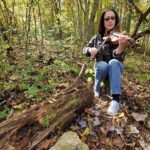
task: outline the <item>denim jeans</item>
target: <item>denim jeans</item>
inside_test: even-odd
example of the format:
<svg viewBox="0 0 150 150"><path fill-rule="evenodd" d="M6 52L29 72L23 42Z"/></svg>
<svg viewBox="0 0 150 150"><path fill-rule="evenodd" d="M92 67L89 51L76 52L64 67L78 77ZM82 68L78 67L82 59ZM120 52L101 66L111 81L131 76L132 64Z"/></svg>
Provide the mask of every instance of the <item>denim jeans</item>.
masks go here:
<svg viewBox="0 0 150 150"><path fill-rule="evenodd" d="M94 68L95 66L95 75L94 92L96 93L100 93L100 84L103 79L108 75L109 76L110 86L110 93L113 94L121 94L121 75L123 71L124 66L122 65L124 64L116 59L113 59L111 60L107 63L103 61L96 62Z"/></svg>

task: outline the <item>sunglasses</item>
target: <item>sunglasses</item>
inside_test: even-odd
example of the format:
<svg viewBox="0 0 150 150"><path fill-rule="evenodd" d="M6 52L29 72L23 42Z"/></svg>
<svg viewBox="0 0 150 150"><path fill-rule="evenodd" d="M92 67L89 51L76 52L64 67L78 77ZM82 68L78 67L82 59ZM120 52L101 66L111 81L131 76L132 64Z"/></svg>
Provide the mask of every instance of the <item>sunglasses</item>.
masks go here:
<svg viewBox="0 0 150 150"><path fill-rule="evenodd" d="M112 16L104 18L104 20L109 21L111 18L111 20L115 20L115 16Z"/></svg>

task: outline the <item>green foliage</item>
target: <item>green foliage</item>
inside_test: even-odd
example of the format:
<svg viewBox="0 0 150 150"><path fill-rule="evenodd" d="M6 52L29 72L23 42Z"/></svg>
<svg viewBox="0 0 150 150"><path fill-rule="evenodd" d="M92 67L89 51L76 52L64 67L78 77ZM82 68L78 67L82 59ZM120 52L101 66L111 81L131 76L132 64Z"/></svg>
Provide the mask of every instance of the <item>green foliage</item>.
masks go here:
<svg viewBox="0 0 150 150"><path fill-rule="evenodd" d="M32 86L28 88L26 92L25 90L25 94L27 98L36 98L39 91L40 90L36 87L38 86Z"/></svg>
<svg viewBox="0 0 150 150"><path fill-rule="evenodd" d="M60 40L56 40L54 41L53 41L49 44L52 46L56 48L58 48L62 47L62 44Z"/></svg>
<svg viewBox="0 0 150 150"><path fill-rule="evenodd" d="M0 111L0 118L2 118L6 117L9 111L9 108L6 106L5 105L2 111Z"/></svg>
<svg viewBox="0 0 150 150"><path fill-rule="evenodd" d="M150 73L142 72L138 72L137 76L140 80L142 82L149 81L150 79Z"/></svg>
<svg viewBox="0 0 150 150"><path fill-rule="evenodd" d="M45 126L49 126L49 119L48 115L46 115L42 122L43 125Z"/></svg>
<svg viewBox="0 0 150 150"><path fill-rule="evenodd" d="M129 58L126 62L127 65L126 66L128 70L133 71L138 70L139 66L140 66L140 62L138 60L134 59L130 59L129 61Z"/></svg>
<svg viewBox="0 0 150 150"><path fill-rule="evenodd" d="M4 82L3 86L4 90L9 91L13 90L14 88L15 90L16 85L14 83L8 82Z"/></svg>
<svg viewBox="0 0 150 150"><path fill-rule="evenodd" d="M52 90L56 85L54 82L53 84L49 84L43 85L43 88L42 88L44 92L48 92Z"/></svg>
<svg viewBox="0 0 150 150"><path fill-rule="evenodd" d="M92 69L86 69L85 74L87 79L87 83L88 82L90 83L94 81L94 70Z"/></svg>
<svg viewBox="0 0 150 150"><path fill-rule="evenodd" d="M131 55L127 56L127 58L125 60L125 66L128 71L134 73L134 77L135 75L139 80L142 83L144 83L150 80L150 76L149 72L147 72L148 69L150 64L149 63L149 57L145 57L145 59L144 63L141 57L141 54L138 54L134 53L130 56Z"/></svg>
<svg viewBox="0 0 150 150"><path fill-rule="evenodd" d="M78 75L79 71L79 68L76 66L72 66L70 69L70 73L75 76Z"/></svg>
<svg viewBox="0 0 150 150"><path fill-rule="evenodd" d="M28 84L23 81L18 84L19 89L23 91L24 90L25 90L29 87Z"/></svg>
<svg viewBox="0 0 150 150"><path fill-rule="evenodd" d="M67 65L64 61L60 60L55 60L54 63L53 67L55 67L60 70L60 71L65 72L69 71L69 67L70 69L69 65Z"/></svg>

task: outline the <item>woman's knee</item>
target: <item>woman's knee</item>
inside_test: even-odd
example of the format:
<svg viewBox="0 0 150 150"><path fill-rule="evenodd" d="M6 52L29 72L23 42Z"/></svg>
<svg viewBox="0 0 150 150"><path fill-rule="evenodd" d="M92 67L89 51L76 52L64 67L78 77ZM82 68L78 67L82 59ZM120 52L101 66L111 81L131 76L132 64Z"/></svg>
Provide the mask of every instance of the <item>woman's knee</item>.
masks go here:
<svg viewBox="0 0 150 150"><path fill-rule="evenodd" d="M109 68L120 69L121 73L124 69L123 63L116 59L111 59L113 60L110 60L108 64L109 64Z"/></svg>
<svg viewBox="0 0 150 150"><path fill-rule="evenodd" d="M111 59L113 60L110 60L108 64L112 66L113 65L120 65L121 62L120 61L116 59Z"/></svg>
<svg viewBox="0 0 150 150"><path fill-rule="evenodd" d="M108 64L106 62L102 61L98 62L96 62L95 67L96 68L102 70L107 70L108 66Z"/></svg>

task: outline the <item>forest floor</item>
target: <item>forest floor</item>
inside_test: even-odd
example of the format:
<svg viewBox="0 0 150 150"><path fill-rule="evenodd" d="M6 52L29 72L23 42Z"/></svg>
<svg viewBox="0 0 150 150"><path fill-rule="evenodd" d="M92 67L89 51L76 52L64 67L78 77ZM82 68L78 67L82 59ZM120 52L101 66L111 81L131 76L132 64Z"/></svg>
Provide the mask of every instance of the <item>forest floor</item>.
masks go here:
<svg viewBox="0 0 150 150"><path fill-rule="evenodd" d="M150 79L148 75L144 76L147 73L149 73L149 63L138 61L136 56L134 59L132 53L126 62L127 67L123 75L122 82L122 92L120 104L120 109L119 114L115 117L111 117L107 115L107 109L111 100L110 95L103 92L99 99L90 107L85 109L83 113L77 118L75 122L70 125L65 131L73 131L77 133L84 143L85 142L89 146L90 150L123 150L121 149L128 150L150 150ZM54 144L56 140L62 133L58 130L57 134L50 138L42 142L39 146L40 149L45 148L49 145L50 147ZM144 74L138 74L142 72ZM142 66L138 64L142 64Z"/></svg>
<svg viewBox="0 0 150 150"><path fill-rule="evenodd" d="M103 91L101 96L91 107L85 108L84 112L78 116L78 118L69 126L65 130L57 129L50 135L38 145L37 149L42 150L46 150L55 144L58 138L66 131L73 131L77 133L83 142L84 142L89 146L90 150L131 150L150 150L150 68L149 57L146 59L140 55L135 55L131 53L126 60L125 63L126 64L125 71L122 78L122 91L120 105L120 109L119 113L116 117L112 117L108 116L106 112L112 97L108 94ZM25 110L33 107L32 105L40 103L40 101L31 100L25 101L28 95L28 100L34 97L38 93L36 86L31 88L25 93L20 90L18 95L18 86L23 88L25 84L19 84L18 75L13 75L11 70L5 73L5 82L7 78L17 85L11 93L5 95L5 93L8 93L3 90L3 96L0 97L1 103L1 109L3 104L3 99L7 99L4 102L6 103L5 107L3 111L1 111L1 115L6 113L9 109L7 107L20 110ZM55 96L63 89L68 86L69 83L73 82L77 74L71 74L67 72L61 72L62 70L58 67L62 64L63 70L67 68L65 63L57 61L52 71L56 68L56 73L54 77L61 77L60 83L49 93L46 86L46 92L42 90L40 94L42 102L42 98ZM48 82L51 84L53 80L47 80L47 76L45 80L44 79L41 86L42 75L38 76L37 70L33 70L29 67L25 68L31 76L25 80L31 83L37 82L38 87L43 86ZM21 132L22 136L18 137L18 141L24 137L24 135L31 134L31 132L38 132L39 127L41 131L41 126L37 126L35 124L31 126L29 125L24 131L23 128ZM12 117L16 114L9 112L9 114L2 119L1 122ZM39 72L48 71L40 64L41 69L38 65ZM33 76L38 77L37 80L33 80ZM4 86L6 91L8 90L8 86ZM53 75L49 73L49 77L53 77ZM9 82L9 89L12 86ZM53 63L53 58L50 62L48 63ZM51 73L51 70L47 70ZM74 70L70 71L75 71L75 67ZM3 82L1 79L1 83ZM27 131L26 129L30 129Z"/></svg>

